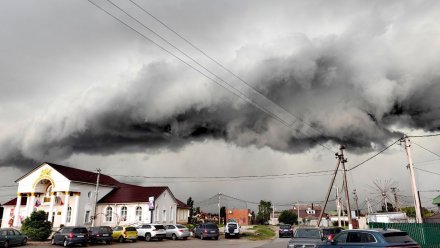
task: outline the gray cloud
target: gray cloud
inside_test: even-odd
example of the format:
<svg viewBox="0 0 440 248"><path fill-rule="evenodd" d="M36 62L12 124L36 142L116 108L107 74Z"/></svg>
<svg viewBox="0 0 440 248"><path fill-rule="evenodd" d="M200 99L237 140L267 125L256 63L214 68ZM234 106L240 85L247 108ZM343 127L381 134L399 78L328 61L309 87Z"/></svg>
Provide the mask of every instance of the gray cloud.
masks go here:
<svg viewBox="0 0 440 248"><path fill-rule="evenodd" d="M179 149L189 143L212 139L220 139L242 146L254 145L290 153L302 152L317 146L317 142L333 145L343 143L360 153L382 146L402 135L394 127L413 128L434 131L439 129L439 110L436 98L440 93L438 68L439 58L433 55L440 52L439 42L428 39L429 35L438 33L439 26L434 24L439 5L428 6L429 1L402 3L393 2L379 8L377 3L344 6L344 10L325 11L321 16L334 18L337 23L330 32L308 31L323 21L314 22L301 15L297 21L305 26L303 31L294 23L296 30L260 41L242 35L235 38L237 44L224 46L218 50L235 47L235 56L226 63L267 97L307 123L296 122L294 129L289 129L251 105L246 103L175 61L154 56L143 62L143 68L114 82L107 82L95 85L63 99L55 99L45 111L19 127L20 132L12 137L3 136L0 140L7 149L0 154L1 165L20 164L24 161L63 160L76 153L97 154L113 154L119 152L135 152L150 149ZM237 21L237 27L242 28L257 16L267 20L261 13L263 2L251 7L241 3L237 10L228 5L224 6L234 18L215 21L224 34L228 32L223 24ZM212 27L199 24L202 31L194 35L206 41L214 38L208 32ZM77 34L90 38L93 31L90 24ZM237 17L239 9L245 13L242 23ZM340 11L351 12L345 19L338 16ZM270 7L270 13L280 11L279 7ZM256 19L256 25L250 25L249 30L256 28L261 21ZM118 40L113 40L108 48L114 47ZM127 46L117 52L131 51ZM188 17L188 24L198 20ZM98 50L95 55L102 55L105 50ZM117 33L130 34L121 28ZM309 10L313 7L307 4L303 7ZM56 59L61 55L54 52ZM225 79L232 77L221 74ZM40 46L39 52L46 50ZM178 20L175 16L170 22Z"/></svg>

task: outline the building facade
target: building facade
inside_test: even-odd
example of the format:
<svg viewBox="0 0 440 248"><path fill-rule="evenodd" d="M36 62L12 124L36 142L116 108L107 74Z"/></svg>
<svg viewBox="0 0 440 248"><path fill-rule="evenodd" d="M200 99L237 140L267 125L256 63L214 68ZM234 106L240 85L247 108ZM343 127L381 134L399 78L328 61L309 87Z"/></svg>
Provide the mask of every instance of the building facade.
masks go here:
<svg viewBox="0 0 440 248"><path fill-rule="evenodd" d="M4 209L1 227L20 227L22 221L34 211L42 210L47 213L48 220L52 222L55 229L60 226L91 225L93 221L95 225L107 225L112 226L124 224L135 224L156 222L166 224L187 223L189 212L188 207L174 196L168 187L145 187L121 183L109 176L101 174L99 182L98 202L96 206L96 218L93 218L95 206L95 193L97 178L97 173L46 162L38 166L15 181L18 182L17 197L3 204Z"/></svg>

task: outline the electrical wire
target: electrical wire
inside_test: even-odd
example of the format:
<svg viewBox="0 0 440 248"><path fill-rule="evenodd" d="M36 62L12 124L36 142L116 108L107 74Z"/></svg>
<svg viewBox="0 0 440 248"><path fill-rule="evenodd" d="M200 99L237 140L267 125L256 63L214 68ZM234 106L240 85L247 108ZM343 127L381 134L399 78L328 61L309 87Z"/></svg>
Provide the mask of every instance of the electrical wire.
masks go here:
<svg viewBox="0 0 440 248"><path fill-rule="evenodd" d="M199 73L220 86L228 90L243 100L249 103L262 111L273 118L277 120L287 127L292 128L294 123L296 123L295 119L290 123L268 109L267 110L267 106L264 107L254 102L257 99L252 99L246 96L246 94L242 92L238 89L214 73L177 47L134 17L114 3L110 0L107 1L129 17L151 32L195 63L209 73L222 82L222 83L219 82L215 79L207 75L197 68L181 58L158 43L149 38L145 35L122 20L100 6L91 0L87 0L92 4L112 17L141 36L154 44L160 48L164 51L177 59ZM333 153L335 153L331 149L314 138L302 131L301 133L315 142L319 145ZM263 96L265 101L279 109L284 110L283 112L287 112L292 117L296 118L294 115L286 111L280 106L276 104L266 97ZM303 124L310 125L305 123L300 119L299 119ZM251 87L250 87L253 91L257 91ZM223 83L227 85L227 87L222 84Z"/></svg>
<svg viewBox="0 0 440 248"><path fill-rule="evenodd" d="M155 16L147 10L132 0L128 0L132 3L159 23L184 41L196 50L212 61L225 71L229 73L252 89L260 96L265 98L273 104L277 105L279 107L284 111L295 118L316 131L322 136L323 136L322 132L314 127L310 124L306 122L298 116L295 115L287 110L283 107L269 99L261 92L235 73L233 72L217 60L212 57L182 35L180 34L168 25Z"/></svg>
<svg viewBox="0 0 440 248"><path fill-rule="evenodd" d="M419 168L415 167L414 168L414 169L427 173L438 175L440 175L440 173L438 173L434 172Z"/></svg>
<svg viewBox="0 0 440 248"><path fill-rule="evenodd" d="M385 148L381 150L377 153L367 159L362 162L361 162L349 169L346 171L351 171L355 169L369 161L382 153L398 142L401 141L401 138L398 139L389 145L385 147Z"/></svg>
<svg viewBox="0 0 440 248"><path fill-rule="evenodd" d="M440 158L440 155L439 154L428 149L412 141L412 143L423 149L428 152Z"/></svg>
<svg viewBox="0 0 440 248"><path fill-rule="evenodd" d="M431 137L440 136L440 132L439 134L422 135L414 135L408 136L406 137L413 138L418 138Z"/></svg>

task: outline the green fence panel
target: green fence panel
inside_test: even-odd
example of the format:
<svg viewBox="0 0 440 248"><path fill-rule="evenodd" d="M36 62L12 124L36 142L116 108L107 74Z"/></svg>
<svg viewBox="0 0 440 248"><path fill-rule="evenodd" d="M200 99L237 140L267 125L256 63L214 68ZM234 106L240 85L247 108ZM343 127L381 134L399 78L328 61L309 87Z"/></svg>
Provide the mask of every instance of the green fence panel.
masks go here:
<svg viewBox="0 0 440 248"><path fill-rule="evenodd" d="M370 228L377 228L396 229L407 232L410 237L420 244L422 248L440 248L440 223L421 223L423 224L415 223L374 223L370 222L369 225Z"/></svg>

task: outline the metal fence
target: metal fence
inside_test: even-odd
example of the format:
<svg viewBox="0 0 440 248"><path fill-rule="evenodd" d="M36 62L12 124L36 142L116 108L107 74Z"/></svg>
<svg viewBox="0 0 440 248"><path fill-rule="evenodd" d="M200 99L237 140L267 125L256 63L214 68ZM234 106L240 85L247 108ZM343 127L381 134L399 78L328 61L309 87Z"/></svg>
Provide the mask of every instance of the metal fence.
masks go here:
<svg viewBox="0 0 440 248"><path fill-rule="evenodd" d="M370 222L369 225L370 228L379 228L396 229L407 232L410 237L420 244L422 248L440 248L440 223L424 223L420 224L416 223L374 223Z"/></svg>

